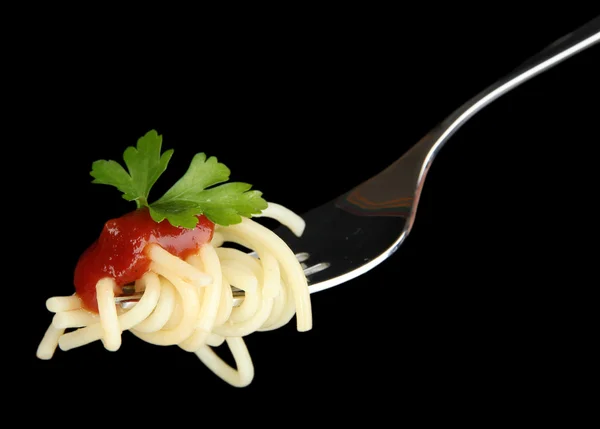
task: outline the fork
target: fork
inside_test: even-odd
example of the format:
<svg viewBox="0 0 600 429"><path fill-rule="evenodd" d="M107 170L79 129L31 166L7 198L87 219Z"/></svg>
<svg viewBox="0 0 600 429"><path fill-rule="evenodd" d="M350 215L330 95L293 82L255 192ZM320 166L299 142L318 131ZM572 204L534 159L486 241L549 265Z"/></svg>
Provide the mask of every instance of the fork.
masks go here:
<svg viewBox="0 0 600 429"><path fill-rule="evenodd" d="M409 235L414 223L420 196L427 173L436 155L453 134L474 115L495 100L535 76L551 68L572 56L600 42L600 16L559 39L527 60L512 72L488 87L466 102L435 127L395 162L378 174L338 197L301 215L307 224L303 235L299 238L284 226L274 230L289 246L303 265L311 293L321 291L348 281L374 268L392 255ZM116 298L123 307L130 305L138 296L133 295ZM239 302L243 297L243 292L235 289L234 298Z"/></svg>
<svg viewBox="0 0 600 429"><path fill-rule="evenodd" d="M299 238L282 226L275 230L306 265L305 272L309 281L309 289L312 294L348 281L374 268L392 255L409 235L414 223L420 196L427 173L436 155L453 134L474 115L495 100L523 83L600 41L600 15L570 33L557 40L530 58L510 73L485 89L466 102L435 127L395 162L378 174L338 197L302 215L306 223L304 234Z"/></svg>

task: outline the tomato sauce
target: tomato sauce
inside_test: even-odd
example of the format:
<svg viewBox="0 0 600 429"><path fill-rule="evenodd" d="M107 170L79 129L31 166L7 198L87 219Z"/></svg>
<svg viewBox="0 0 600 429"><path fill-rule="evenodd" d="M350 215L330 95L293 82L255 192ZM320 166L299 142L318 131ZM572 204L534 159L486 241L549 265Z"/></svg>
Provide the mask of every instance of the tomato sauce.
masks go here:
<svg viewBox="0 0 600 429"><path fill-rule="evenodd" d="M75 269L74 278L76 293L81 299L83 303L83 307L90 311L97 312L96 283L101 279L107 277L113 278L119 287L132 283L143 276L149 269L151 261L147 254L146 249L148 244L156 243L172 254L184 259L188 256L197 252L201 246L212 239L214 231L214 224L203 215L198 216L199 221L194 229L190 229L172 226L167 220L157 223L151 217L148 208L142 208L106 222L98 239L81 255Z"/></svg>

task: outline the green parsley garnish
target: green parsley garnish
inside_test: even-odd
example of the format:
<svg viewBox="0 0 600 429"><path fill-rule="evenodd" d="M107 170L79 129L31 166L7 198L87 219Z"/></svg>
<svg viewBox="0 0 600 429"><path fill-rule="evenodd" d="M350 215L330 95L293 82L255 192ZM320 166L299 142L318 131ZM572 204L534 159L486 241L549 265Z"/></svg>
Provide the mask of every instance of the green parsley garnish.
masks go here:
<svg viewBox="0 0 600 429"><path fill-rule="evenodd" d="M135 201L138 208L147 207L154 221L160 222L165 219L175 226L194 228L198 221L196 216L202 214L216 224L225 226L242 222L241 216L250 217L267 208L267 202L263 199L261 191L251 190L251 185L239 182L222 183L229 180L230 170L214 157L207 157L204 152L195 155L186 173L158 200L149 204L148 199L151 188L166 169L173 153L172 149L161 154L162 138L155 130L151 130L138 140L137 147L128 147L123 155L127 171L118 162L111 160L99 160L94 162L90 174L94 179L92 183L102 184L114 186L123 193L123 198L129 201Z"/></svg>

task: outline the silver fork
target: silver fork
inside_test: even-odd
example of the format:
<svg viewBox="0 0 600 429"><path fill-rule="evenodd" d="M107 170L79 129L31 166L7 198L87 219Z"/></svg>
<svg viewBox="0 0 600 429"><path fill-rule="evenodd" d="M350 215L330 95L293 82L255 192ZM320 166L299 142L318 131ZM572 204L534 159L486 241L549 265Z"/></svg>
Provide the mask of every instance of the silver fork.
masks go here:
<svg viewBox="0 0 600 429"><path fill-rule="evenodd" d="M553 43L521 65L511 73L485 89L458 108L427 134L401 157L380 173L331 201L309 211L302 216L306 223L305 233L299 239L285 227L279 227L274 231L288 244L304 267L311 293L321 291L348 281L374 268L392 255L409 235L414 223L419 199L427 173L437 153L455 132L474 115L495 100L523 83L600 41L600 18L599 16ZM134 296L116 298L124 306L138 297ZM234 291L234 295L238 300L243 298L243 291Z"/></svg>
<svg viewBox="0 0 600 429"><path fill-rule="evenodd" d="M529 59L509 74L485 89L462 105L428 133L401 157L380 173L333 200L309 211L302 216L306 222L306 230L300 239L282 226L275 230L302 259L307 265L306 272L311 293L321 291L348 281L374 268L392 255L409 235L414 223L419 199L427 173L437 153L456 131L474 115L492 102L533 77L549 69L600 41L600 15L556 41Z"/></svg>

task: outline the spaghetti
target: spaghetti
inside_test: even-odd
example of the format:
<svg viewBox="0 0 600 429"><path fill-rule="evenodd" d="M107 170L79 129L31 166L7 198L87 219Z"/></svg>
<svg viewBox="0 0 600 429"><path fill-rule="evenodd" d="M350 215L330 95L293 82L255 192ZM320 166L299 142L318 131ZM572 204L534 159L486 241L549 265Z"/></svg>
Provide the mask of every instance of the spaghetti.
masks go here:
<svg viewBox="0 0 600 429"><path fill-rule="evenodd" d="M51 360L57 347L65 351L100 340L108 351L117 351L121 346L122 332L128 331L145 342L163 346L176 345L186 351L194 353L212 372L232 386L243 387L251 383L254 376L253 364L243 338L253 332L273 330L286 325L295 315L298 332L312 329L312 317L309 291L302 267L287 244L271 230L249 218L243 218L241 223L227 226L216 226L211 240L201 246L196 253L180 258L156 243L148 244L146 252L150 260L149 270L134 282L135 291L142 293L138 303L127 309L115 302L115 297L121 290L113 277L105 276L95 283L95 296L98 312L90 311L79 296L53 297L47 300L47 309L55 314L37 350L37 358ZM304 220L284 207L271 203L260 215L275 219L300 236L304 229ZM235 369L221 359L212 348L227 343L235 362ZM244 291L244 300L237 306L233 295L235 288ZM226 247L227 243L236 243L254 252L256 257L232 247Z"/></svg>

